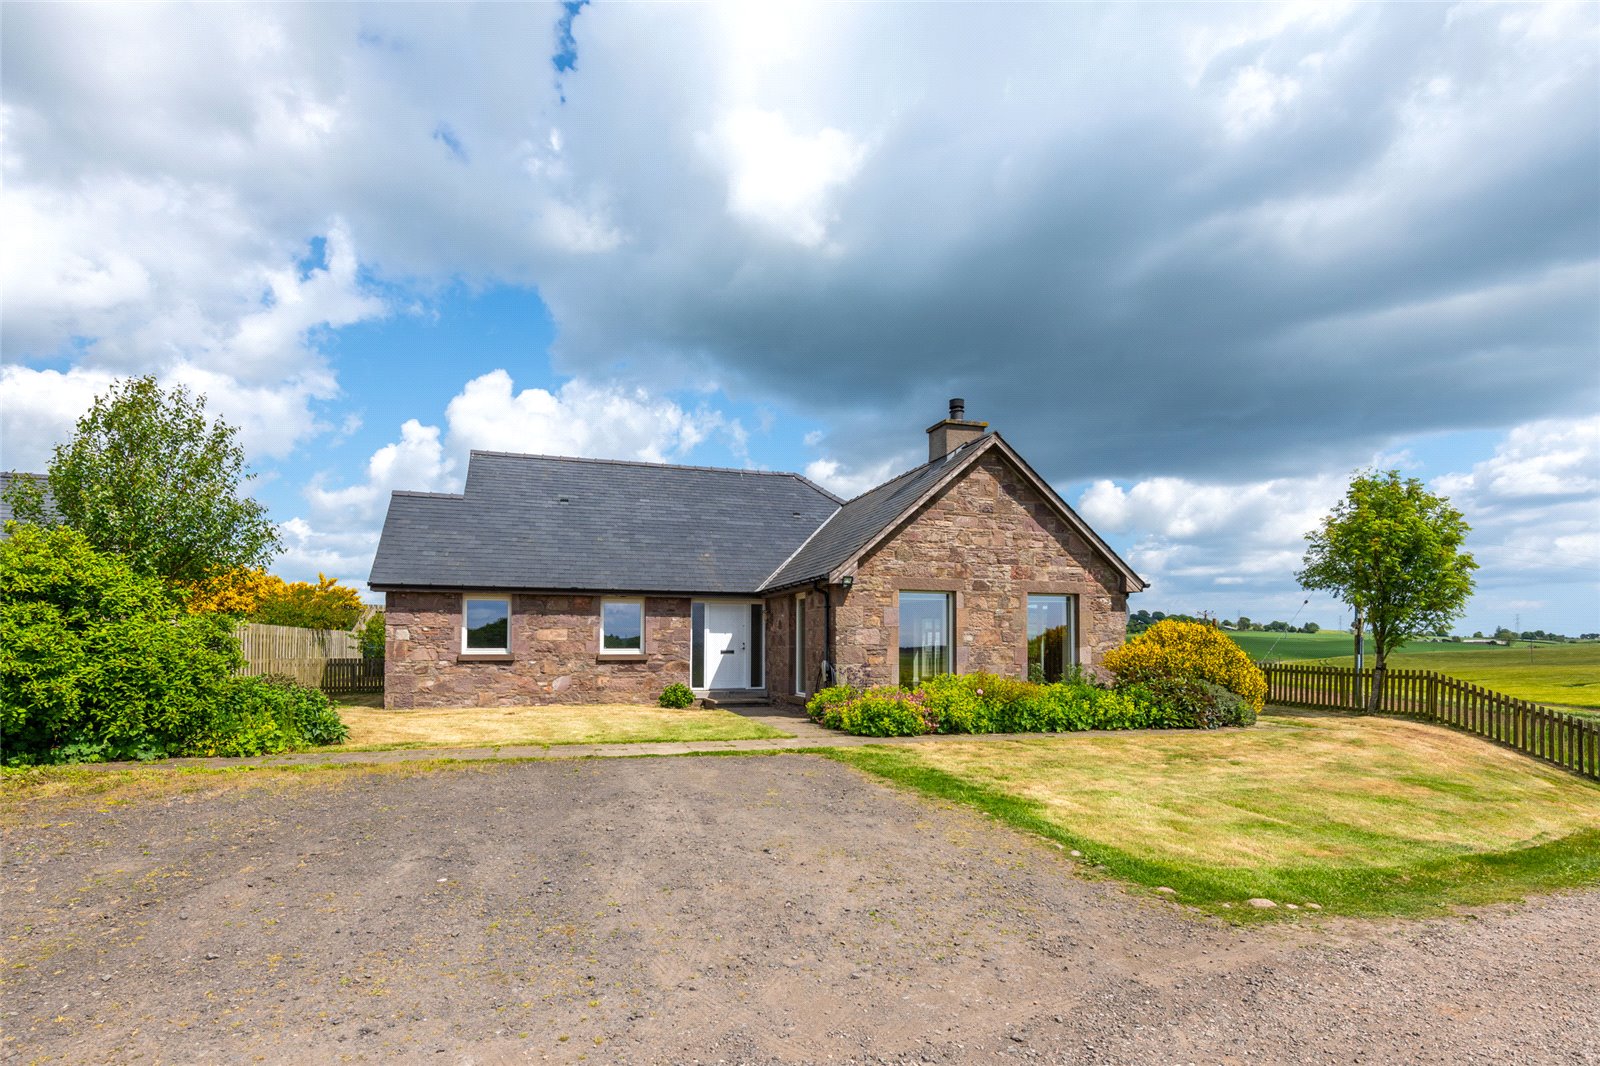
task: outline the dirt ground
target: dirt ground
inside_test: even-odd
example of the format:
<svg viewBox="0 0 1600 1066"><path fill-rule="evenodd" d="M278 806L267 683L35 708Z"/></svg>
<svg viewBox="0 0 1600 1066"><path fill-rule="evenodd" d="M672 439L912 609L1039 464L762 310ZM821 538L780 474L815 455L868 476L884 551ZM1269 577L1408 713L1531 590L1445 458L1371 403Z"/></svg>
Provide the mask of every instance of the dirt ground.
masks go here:
<svg viewBox="0 0 1600 1066"><path fill-rule="evenodd" d="M200 778L124 805L39 799L11 819L4 847L5 968L0 1005L4 1062L958 1062L1001 1060L1076 1063L1600 1063L1600 890L1414 924L1311 921L1240 930L1077 874L1068 855L960 809L927 803L814 756L542 761L419 771L327 771Z"/></svg>

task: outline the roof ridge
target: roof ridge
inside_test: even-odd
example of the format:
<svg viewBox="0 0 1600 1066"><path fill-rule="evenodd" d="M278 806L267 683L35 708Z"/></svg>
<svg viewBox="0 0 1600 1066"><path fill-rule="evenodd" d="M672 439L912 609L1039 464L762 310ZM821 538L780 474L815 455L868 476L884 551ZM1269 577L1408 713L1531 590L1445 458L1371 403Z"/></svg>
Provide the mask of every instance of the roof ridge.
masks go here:
<svg viewBox="0 0 1600 1066"><path fill-rule="evenodd" d="M457 493L435 492L416 490L404 490L396 489L391 491L391 496L401 496L427 498L452 499L462 500L466 498L465 493Z"/></svg>

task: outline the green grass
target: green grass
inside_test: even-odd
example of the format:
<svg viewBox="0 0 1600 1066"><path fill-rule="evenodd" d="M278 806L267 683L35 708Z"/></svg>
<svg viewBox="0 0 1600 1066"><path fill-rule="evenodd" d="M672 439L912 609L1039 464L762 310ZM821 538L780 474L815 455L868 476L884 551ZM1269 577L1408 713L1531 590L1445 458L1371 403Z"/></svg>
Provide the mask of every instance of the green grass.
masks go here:
<svg viewBox="0 0 1600 1066"><path fill-rule="evenodd" d="M1113 876L1148 888L1171 887L1179 901L1238 920L1285 916L1284 904L1317 903L1328 913L1359 916L1420 915L1573 886L1600 884L1600 787L1512 752L1441 727L1400 720L1336 715L1273 714L1255 728L1211 733L1140 733L834 749L825 755L921 792L976 807L1016 827L1078 850ZM1276 900L1280 909L1256 912L1243 901L1260 896Z"/></svg>
<svg viewBox="0 0 1600 1066"><path fill-rule="evenodd" d="M1445 642L1416 642L1404 646L1388 658L1391 668L1432 670L1521 699L1583 711L1600 711L1600 643L1562 644L1515 644L1509 647ZM1353 639L1349 633L1283 634L1250 632L1227 634L1256 659L1271 659L1350 667L1353 663Z"/></svg>

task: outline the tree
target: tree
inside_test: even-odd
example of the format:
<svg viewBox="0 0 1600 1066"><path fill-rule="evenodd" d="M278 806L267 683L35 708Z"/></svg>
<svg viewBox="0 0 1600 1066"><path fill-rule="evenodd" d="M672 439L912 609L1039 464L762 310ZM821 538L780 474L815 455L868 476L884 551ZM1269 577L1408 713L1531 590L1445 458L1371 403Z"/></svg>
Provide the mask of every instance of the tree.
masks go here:
<svg viewBox="0 0 1600 1066"><path fill-rule="evenodd" d="M386 623L384 611L376 611L367 620L363 627L357 631L361 652L364 659L373 660L381 660L385 658L386 650Z"/></svg>
<svg viewBox="0 0 1600 1066"><path fill-rule="evenodd" d="M1307 634L1316 634L1320 632L1321 628L1319 624L1314 622L1308 622L1303 627L1303 632Z"/></svg>
<svg viewBox="0 0 1600 1066"><path fill-rule="evenodd" d="M157 576L171 583L197 583L221 573L264 567L280 547L278 535L264 505L242 494L242 487L253 475L244 472L244 455L234 427L206 417L204 396L194 397L181 386L165 392L152 375L119 381L79 420L72 440L56 447L46 475L49 499L35 479L16 479L8 497L18 520L40 525L64 524L80 531L96 549L120 555L135 572Z"/></svg>
<svg viewBox="0 0 1600 1066"><path fill-rule="evenodd" d="M1418 478L1401 478L1399 471L1357 473L1343 498L1317 529L1307 534L1308 548L1297 578L1304 589L1330 592L1354 609L1372 635L1375 666L1369 709L1379 708L1388 655L1406 641L1446 625L1460 615L1474 587L1472 572L1478 568L1472 556L1460 549L1471 527L1446 498L1429 493Z"/></svg>
<svg viewBox="0 0 1600 1066"><path fill-rule="evenodd" d="M315 629L348 630L355 626L363 610L357 591L319 573L317 583L300 582L288 583L276 578L278 587L268 590L250 615L251 619L262 623Z"/></svg>

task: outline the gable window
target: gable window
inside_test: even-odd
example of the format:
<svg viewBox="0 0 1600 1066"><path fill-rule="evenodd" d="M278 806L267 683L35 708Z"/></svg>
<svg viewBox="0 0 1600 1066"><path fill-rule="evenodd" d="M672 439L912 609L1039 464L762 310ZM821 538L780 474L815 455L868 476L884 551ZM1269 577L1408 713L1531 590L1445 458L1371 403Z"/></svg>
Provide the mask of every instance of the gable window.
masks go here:
<svg viewBox="0 0 1600 1066"><path fill-rule="evenodd" d="M953 623L951 594L938 592L900 592L899 597L899 681L902 686L913 686L931 677L953 672Z"/></svg>
<svg viewBox="0 0 1600 1066"><path fill-rule="evenodd" d="M505 654L509 652L509 631L510 601L507 597L467 596L464 601L461 651L465 654Z"/></svg>
<svg viewBox="0 0 1600 1066"><path fill-rule="evenodd" d="M806 634L806 595L802 593L796 596L794 614L794 690L797 695L806 695L805 680Z"/></svg>
<svg viewBox="0 0 1600 1066"><path fill-rule="evenodd" d="M608 654L643 654L643 603L638 600L608 600L602 600L601 615L601 641L600 652Z"/></svg>
<svg viewBox="0 0 1600 1066"><path fill-rule="evenodd" d="M1028 678L1040 682L1054 682L1064 680L1076 664L1075 618L1077 597L1064 595L1031 595L1027 596Z"/></svg>

